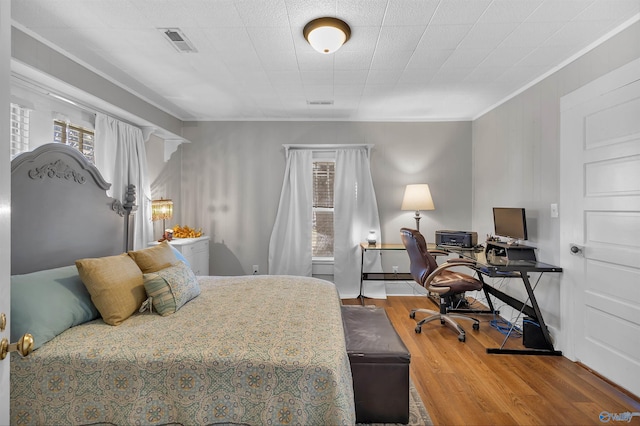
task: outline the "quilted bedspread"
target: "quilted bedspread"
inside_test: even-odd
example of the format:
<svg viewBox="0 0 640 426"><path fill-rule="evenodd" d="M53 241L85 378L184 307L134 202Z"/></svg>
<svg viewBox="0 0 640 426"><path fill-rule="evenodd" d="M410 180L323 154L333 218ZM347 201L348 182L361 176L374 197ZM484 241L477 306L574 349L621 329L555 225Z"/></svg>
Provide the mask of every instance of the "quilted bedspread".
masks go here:
<svg viewBox="0 0 640 426"><path fill-rule="evenodd" d="M116 328L97 320L69 329L25 358L11 353L11 424L89 424L105 422L124 425L181 423L187 425L220 423L325 425L354 424L355 416L351 371L345 347L338 294L333 284L311 278L280 276L252 276L248 277L199 277L202 293L174 314L164 317L148 312L134 315Z"/></svg>

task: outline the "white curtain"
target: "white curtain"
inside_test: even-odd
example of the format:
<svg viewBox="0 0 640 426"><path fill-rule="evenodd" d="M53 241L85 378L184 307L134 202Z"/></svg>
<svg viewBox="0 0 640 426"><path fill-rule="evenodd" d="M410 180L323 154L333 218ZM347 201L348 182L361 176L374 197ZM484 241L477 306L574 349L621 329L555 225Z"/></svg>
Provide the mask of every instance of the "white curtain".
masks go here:
<svg viewBox="0 0 640 426"><path fill-rule="evenodd" d="M284 180L277 214L269 245L269 274L276 275L312 276L312 249L311 245L312 233L312 202L313 192L312 183L313 167L312 150L287 150L287 156Z"/></svg>
<svg viewBox="0 0 640 426"><path fill-rule="evenodd" d="M96 165L107 182L113 184L108 192L110 196L123 202L127 185L132 183L136 188L136 200L137 210L134 216L134 228L133 249L135 250L146 247L148 242L152 240L151 206L150 185L148 181L146 153L143 135L141 129L100 113L96 117L95 135L96 155Z"/></svg>
<svg viewBox="0 0 640 426"><path fill-rule="evenodd" d="M358 297L360 287L361 257L360 243L365 241L370 230L375 230L380 237L380 224L376 197L371 176L368 150L364 147L356 149L337 149L336 154L336 161L334 201L334 281L342 299ZM370 256L364 258L364 270L370 272L381 271L381 263L379 255L374 251L369 251Z"/></svg>
<svg viewBox="0 0 640 426"><path fill-rule="evenodd" d="M365 241L370 230L374 230L380 236L380 225L376 198L370 171L368 147L354 147L336 148L336 163L334 189L334 281L342 298L354 298L359 295L361 262L360 242ZM313 177L313 148L287 149L287 161L283 186L277 215L270 242L269 253L269 274L309 276L312 274L312 254L311 243L312 225ZM369 251L364 264L365 271L372 272L381 271L381 261L376 251Z"/></svg>

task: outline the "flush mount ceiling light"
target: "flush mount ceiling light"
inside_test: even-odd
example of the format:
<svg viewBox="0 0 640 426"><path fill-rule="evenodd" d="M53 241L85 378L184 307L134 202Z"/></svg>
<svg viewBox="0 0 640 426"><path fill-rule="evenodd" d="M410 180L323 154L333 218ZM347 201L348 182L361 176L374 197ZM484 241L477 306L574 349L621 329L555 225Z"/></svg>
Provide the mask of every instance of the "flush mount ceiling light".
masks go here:
<svg viewBox="0 0 640 426"><path fill-rule="evenodd" d="M303 32L305 38L314 49L319 52L325 54L335 53L344 43L349 40L351 33L350 27L343 21L339 19L330 17L323 17L311 21L304 27Z"/></svg>

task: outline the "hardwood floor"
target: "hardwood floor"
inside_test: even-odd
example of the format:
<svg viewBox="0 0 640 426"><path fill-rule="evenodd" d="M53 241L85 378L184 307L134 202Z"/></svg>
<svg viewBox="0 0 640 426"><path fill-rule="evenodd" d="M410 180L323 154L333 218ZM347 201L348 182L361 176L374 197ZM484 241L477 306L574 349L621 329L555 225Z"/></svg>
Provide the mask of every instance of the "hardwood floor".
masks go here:
<svg viewBox="0 0 640 426"><path fill-rule="evenodd" d="M435 304L425 297L415 296L397 296L382 300L366 299L365 304L384 307L395 328L411 353L410 374L435 425L577 425L604 424L599 417L602 412L614 414L640 412L640 398L628 395L578 364L564 357L486 354L486 347L499 347L505 336L489 325L492 315L476 315L481 322L479 331L472 330L471 323L463 320L461 323L466 332L466 343L459 342L454 331L436 321L425 325L419 334L414 331L416 320L409 319L409 311L414 308L434 309ZM506 347L521 347L522 339L510 339ZM359 304L359 299L343 300L343 304ZM629 424L640 424L640 417L634 417ZM424 318L424 314L416 313L416 319ZM628 423L610 420L609 424Z"/></svg>

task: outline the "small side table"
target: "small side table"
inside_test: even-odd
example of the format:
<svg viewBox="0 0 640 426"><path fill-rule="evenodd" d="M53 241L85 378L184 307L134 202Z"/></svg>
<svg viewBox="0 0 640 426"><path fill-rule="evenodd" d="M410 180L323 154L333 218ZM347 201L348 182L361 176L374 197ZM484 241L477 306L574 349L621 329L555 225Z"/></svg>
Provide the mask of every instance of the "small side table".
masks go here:
<svg viewBox="0 0 640 426"><path fill-rule="evenodd" d="M412 281L413 277L408 273L395 273L373 272L364 272L364 256L367 251L402 251L407 250L403 244L387 244L377 243L373 246L367 242L362 243L360 243L361 253L361 261L360 288L358 297L361 301L361 305L364 305L363 284L366 280L372 280L396 281L400 280L405 281Z"/></svg>

